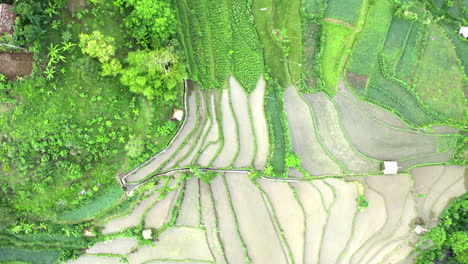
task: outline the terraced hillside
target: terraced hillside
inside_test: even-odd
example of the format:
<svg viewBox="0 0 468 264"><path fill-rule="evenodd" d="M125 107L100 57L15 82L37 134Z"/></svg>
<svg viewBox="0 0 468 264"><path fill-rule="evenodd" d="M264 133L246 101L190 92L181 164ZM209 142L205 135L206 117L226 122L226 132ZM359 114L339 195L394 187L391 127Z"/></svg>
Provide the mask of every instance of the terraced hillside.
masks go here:
<svg viewBox="0 0 468 264"><path fill-rule="evenodd" d="M67 263L118 263L122 258L131 263L298 263L409 263L411 258L409 254L417 237L412 229L418 216L433 222L427 215L437 215L440 211L440 205L465 192L463 184L457 184L463 180L465 168L460 167L431 166L396 175L380 175L360 177L332 178L311 181L262 179L252 182L246 173L220 173L209 185L194 177L185 180L165 198L154 203L151 195L137 206L142 209L137 217L147 226L151 223L162 223L172 216L176 216L171 227L160 233L153 246L139 245L135 239L113 238L110 234L109 241L96 244L77 260ZM359 195L365 195L370 207L359 211L357 201ZM428 184L422 175L425 169L431 171L438 180ZM427 195L423 200L416 195L423 192ZM106 224L106 231L117 219ZM178 198L182 201L178 207L175 202ZM161 224L151 226L159 229ZM418 188L424 184L425 189Z"/></svg>
<svg viewBox="0 0 468 264"><path fill-rule="evenodd" d="M411 259L410 253L417 236L412 230L418 218L429 226L437 221L437 217L449 200L465 193L465 168L457 166L431 165L426 162L442 164L451 159L453 150L440 147L442 139L456 134L416 131L408 127L391 113L359 101L342 82L336 96L332 99L323 93L301 94L291 85L284 93L284 103L293 151L302 161L299 168L289 170L289 178L251 178L257 170L263 170L271 156L266 119L263 111L265 83L261 77L253 94L247 95L241 85L231 76L229 88L219 93L202 91L196 88L186 91L187 113L181 130L166 149L140 167L122 176L121 180L129 193L145 191L144 198L136 204L130 214L118 216L103 224L102 232L108 241L99 243L87 250L85 255L70 263L118 263L122 258L131 263L177 263L182 261L190 263L408 263ZM135 227L150 228L157 234L157 239L143 244L125 232ZM398 175L383 175L380 167L383 160L398 160L401 167ZM363 196L369 206L363 209L358 202ZM203 178L204 174L212 174L213 180Z"/></svg>

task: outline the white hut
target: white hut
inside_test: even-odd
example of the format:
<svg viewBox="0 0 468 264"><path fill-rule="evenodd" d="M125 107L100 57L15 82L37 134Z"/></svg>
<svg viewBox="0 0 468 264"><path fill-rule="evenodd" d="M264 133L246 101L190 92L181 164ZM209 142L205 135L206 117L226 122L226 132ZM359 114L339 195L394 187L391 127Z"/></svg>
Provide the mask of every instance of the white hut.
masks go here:
<svg viewBox="0 0 468 264"><path fill-rule="evenodd" d="M398 172L398 165L396 161L384 161L384 174L397 174Z"/></svg>
<svg viewBox="0 0 468 264"><path fill-rule="evenodd" d="M468 39L468 28L466 25L465 27L461 27L459 30L459 34L463 37Z"/></svg>
<svg viewBox="0 0 468 264"><path fill-rule="evenodd" d="M150 229L146 229L142 231L142 235L144 239L152 239L152 230Z"/></svg>

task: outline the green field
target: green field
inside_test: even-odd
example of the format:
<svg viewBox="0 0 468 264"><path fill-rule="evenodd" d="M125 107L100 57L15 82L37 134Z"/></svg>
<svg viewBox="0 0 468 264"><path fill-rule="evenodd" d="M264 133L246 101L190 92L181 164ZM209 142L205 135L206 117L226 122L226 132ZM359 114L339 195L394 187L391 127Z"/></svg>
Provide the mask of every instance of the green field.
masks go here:
<svg viewBox="0 0 468 264"><path fill-rule="evenodd" d="M358 22L360 11L362 4L367 0L327 0L327 7L325 13L325 17L334 19L354 25Z"/></svg>
<svg viewBox="0 0 468 264"><path fill-rule="evenodd" d="M323 52L320 61L323 73L323 78L326 90L329 95L333 95L336 91L339 78L343 68L343 61L344 57L348 51L347 46L351 34L353 30L343 25L327 22L325 22L323 26L322 44L323 48Z"/></svg>
<svg viewBox="0 0 468 264"><path fill-rule="evenodd" d="M55 263L59 256L59 251L55 250L29 250L25 249L2 247L4 248L0 248L0 263L16 261L21 261L26 263L39 264L46 264Z"/></svg>

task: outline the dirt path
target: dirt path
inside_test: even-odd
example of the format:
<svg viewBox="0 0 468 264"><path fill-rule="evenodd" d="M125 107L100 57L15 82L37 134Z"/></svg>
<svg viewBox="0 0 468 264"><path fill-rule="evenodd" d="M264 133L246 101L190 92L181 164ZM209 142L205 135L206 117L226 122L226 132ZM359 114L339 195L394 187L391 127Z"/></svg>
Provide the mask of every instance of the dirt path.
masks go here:
<svg viewBox="0 0 468 264"><path fill-rule="evenodd" d="M331 18L324 18L325 21L337 24L340 24L345 26L349 28L355 29L354 25L350 24L346 22Z"/></svg>

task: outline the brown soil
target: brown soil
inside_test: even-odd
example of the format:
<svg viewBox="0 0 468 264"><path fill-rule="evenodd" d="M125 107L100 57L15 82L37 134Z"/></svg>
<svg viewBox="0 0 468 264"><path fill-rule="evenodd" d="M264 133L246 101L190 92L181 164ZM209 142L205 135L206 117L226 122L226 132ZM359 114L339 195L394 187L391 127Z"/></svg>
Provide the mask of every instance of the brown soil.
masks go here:
<svg viewBox="0 0 468 264"><path fill-rule="evenodd" d="M68 5L67 5L70 12L70 13L74 13L79 9L78 11L85 7L86 4L85 0L69 0Z"/></svg>
<svg viewBox="0 0 468 264"><path fill-rule="evenodd" d="M21 53L15 54L3 52L0 52L0 73L8 77L9 80L13 80L17 77L21 77L26 76L30 74L32 70L33 54L31 53Z"/></svg>
<svg viewBox="0 0 468 264"><path fill-rule="evenodd" d="M354 89L359 90L364 90L367 84L368 78L368 76L366 75L357 75L351 72L346 72L346 76L348 81Z"/></svg>

